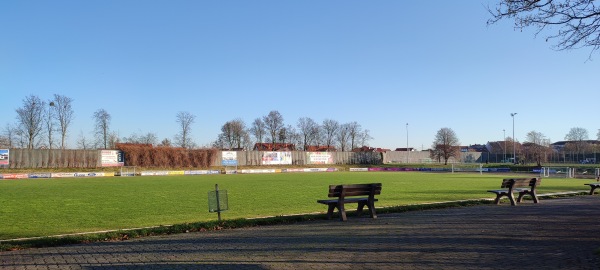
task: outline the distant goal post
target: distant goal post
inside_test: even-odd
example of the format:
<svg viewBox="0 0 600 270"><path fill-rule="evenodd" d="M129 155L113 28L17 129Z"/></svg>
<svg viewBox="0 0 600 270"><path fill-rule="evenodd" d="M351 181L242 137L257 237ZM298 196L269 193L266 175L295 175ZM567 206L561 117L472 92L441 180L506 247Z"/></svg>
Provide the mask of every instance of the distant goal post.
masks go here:
<svg viewBox="0 0 600 270"><path fill-rule="evenodd" d="M477 172L481 174L482 174L484 170L483 168L483 164L477 163L458 163L454 164L453 162L451 169L452 174L453 173L458 172Z"/></svg>
<svg viewBox="0 0 600 270"><path fill-rule="evenodd" d="M120 172L120 176L136 176L137 174L137 170L136 166L121 166Z"/></svg>

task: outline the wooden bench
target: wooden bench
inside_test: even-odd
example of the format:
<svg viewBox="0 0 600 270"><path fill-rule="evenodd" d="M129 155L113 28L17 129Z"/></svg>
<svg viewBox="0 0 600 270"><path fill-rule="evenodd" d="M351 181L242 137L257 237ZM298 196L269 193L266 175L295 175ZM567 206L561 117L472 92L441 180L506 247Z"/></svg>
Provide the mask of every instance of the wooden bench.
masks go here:
<svg viewBox="0 0 600 270"><path fill-rule="evenodd" d="M541 181L541 178L510 178L508 179L503 179L500 190L488 190L488 191L496 194L495 204L499 204L500 200L503 196L507 196L511 203L511 205L515 206L517 202L521 202L523 197L526 195L530 195L533 199L534 203L539 203L536 192L536 187L540 185ZM515 202L514 196L513 192L518 192L519 194L517 201Z"/></svg>
<svg viewBox="0 0 600 270"><path fill-rule="evenodd" d="M600 187L600 183L590 183L586 184L583 185L587 185L590 186L591 189L589 195L593 195L595 190Z"/></svg>
<svg viewBox="0 0 600 270"><path fill-rule="evenodd" d="M382 186L381 183L373 183L371 184L334 185L330 185L329 188L328 198L336 197L337 199L318 200L317 202L319 203L328 205L327 219L331 219L334 209L337 208L340 215L340 219L343 221L347 220L345 208L345 203L358 203L357 215L360 216L365 205L368 207L371 218L377 218L374 205L374 201L379 201L373 196L380 195ZM362 196L364 197L357 197Z"/></svg>

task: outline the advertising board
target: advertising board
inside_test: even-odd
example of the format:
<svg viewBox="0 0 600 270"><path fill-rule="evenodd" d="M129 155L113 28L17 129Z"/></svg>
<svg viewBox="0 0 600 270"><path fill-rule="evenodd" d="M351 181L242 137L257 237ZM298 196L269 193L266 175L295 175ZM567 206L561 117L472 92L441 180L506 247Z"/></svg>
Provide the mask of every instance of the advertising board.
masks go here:
<svg viewBox="0 0 600 270"><path fill-rule="evenodd" d="M333 164L333 156L331 153L327 152L308 152L306 153L307 157L307 161L308 160L307 164Z"/></svg>
<svg viewBox="0 0 600 270"><path fill-rule="evenodd" d="M0 165L9 165L9 149L0 149Z"/></svg>
<svg viewBox="0 0 600 270"><path fill-rule="evenodd" d="M101 150L101 166L103 167L107 167L124 166L124 156L122 151L116 150Z"/></svg>
<svg viewBox="0 0 600 270"><path fill-rule="evenodd" d="M292 153L290 152L264 152L262 158L262 164L265 165L291 165L292 163Z"/></svg>
<svg viewBox="0 0 600 270"><path fill-rule="evenodd" d="M233 151L222 151L222 165L225 166L237 166L238 164L237 156L237 152Z"/></svg>

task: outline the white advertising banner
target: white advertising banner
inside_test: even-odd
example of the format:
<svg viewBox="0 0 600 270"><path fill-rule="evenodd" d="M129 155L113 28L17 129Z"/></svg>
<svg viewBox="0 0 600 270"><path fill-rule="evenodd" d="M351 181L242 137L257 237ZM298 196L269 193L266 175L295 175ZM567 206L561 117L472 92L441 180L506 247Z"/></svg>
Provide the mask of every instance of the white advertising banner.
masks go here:
<svg viewBox="0 0 600 270"><path fill-rule="evenodd" d="M333 164L333 156L331 153L327 152L307 152L306 154L307 156L308 164Z"/></svg>
<svg viewBox="0 0 600 270"><path fill-rule="evenodd" d="M101 166L104 167L124 166L124 163L123 152L118 150L102 150L101 153Z"/></svg>
<svg viewBox="0 0 600 270"><path fill-rule="evenodd" d="M262 164L265 165L291 165L292 163L292 153L290 152L264 152L262 158Z"/></svg>

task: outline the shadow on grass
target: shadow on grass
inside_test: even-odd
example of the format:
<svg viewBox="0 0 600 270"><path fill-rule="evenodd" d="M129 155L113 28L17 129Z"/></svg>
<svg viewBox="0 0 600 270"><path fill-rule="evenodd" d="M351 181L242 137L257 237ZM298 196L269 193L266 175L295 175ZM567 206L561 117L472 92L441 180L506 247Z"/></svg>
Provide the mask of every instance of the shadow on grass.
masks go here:
<svg viewBox="0 0 600 270"><path fill-rule="evenodd" d="M280 216L252 219L236 219L217 221L190 223L139 229L123 230L107 232L72 235L60 236L54 236L17 240L6 240L0 241L0 251L7 251L34 248L48 247L108 241L122 241L130 239L143 237L205 231L211 231L249 227L291 224L301 222L317 220L326 220L326 214L303 214L299 215ZM400 213L412 211L418 211L459 207L465 207L478 205L493 204L493 199L481 199L477 200L470 200L423 204L397 206L377 208L377 214ZM578 196L587 194L587 192L575 193L537 196L549 199L554 198ZM350 216L355 214L352 211L348 210Z"/></svg>

